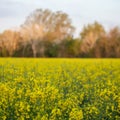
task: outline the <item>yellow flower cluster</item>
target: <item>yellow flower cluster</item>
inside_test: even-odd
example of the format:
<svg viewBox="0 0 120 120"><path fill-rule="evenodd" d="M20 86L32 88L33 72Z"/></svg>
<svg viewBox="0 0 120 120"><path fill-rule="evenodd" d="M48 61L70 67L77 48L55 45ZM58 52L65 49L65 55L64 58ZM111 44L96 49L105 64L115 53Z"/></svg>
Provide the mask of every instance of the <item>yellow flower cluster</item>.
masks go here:
<svg viewBox="0 0 120 120"><path fill-rule="evenodd" d="M120 120L120 67L120 59L29 59L5 58L7 59L1 58L0 61L0 120Z"/></svg>

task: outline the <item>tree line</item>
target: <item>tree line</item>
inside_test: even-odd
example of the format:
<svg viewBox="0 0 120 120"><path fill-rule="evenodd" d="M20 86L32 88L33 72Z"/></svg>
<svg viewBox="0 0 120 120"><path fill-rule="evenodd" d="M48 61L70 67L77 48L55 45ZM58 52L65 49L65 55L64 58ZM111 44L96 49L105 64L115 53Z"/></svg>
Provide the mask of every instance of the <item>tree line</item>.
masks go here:
<svg viewBox="0 0 120 120"><path fill-rule="evenodd" d="M15 31L11 30L6 30L2 33L0 35L0 57L68 57L73 58L71 57L86 58L119 58L120 56L120 29L117 27L115 27L106 32L104 28L100 23L96 22L84 26L82 30L77 38L73 37L75 31L75 27L72 24L71 20L67 14L61 11L53 12L52 11L47 9L43 10L41 9L37 9L26 18L25 22L21 25L19 30Z"/></svg>

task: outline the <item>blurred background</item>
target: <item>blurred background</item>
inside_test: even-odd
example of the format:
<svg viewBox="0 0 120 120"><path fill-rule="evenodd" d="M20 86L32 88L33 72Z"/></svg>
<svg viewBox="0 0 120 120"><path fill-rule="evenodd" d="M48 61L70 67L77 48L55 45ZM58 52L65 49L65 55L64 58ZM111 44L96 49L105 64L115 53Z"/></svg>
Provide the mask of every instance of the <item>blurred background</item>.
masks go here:
<svg viewBox="0 0 120 120"><path fill-rule="evenodd" d="M120 58L120 17L119 13L120 9L120 0L108 0L104 1L104 0L99 1L93 0L89 1L89 0L69 0L64 1L58 0L35 0L37 1L29 0L1 0L0 3L0 57L66 57L89 58Z"/></svg>

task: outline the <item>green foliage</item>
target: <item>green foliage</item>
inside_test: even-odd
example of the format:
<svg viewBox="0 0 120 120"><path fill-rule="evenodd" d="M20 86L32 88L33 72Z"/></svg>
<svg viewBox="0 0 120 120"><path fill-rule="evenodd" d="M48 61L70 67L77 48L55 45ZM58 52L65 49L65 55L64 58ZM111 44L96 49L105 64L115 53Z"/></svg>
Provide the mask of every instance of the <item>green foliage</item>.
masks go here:
<svg viewBox="0 0 120 120"><path fill-rule="evenodd" d="M16 52L15 50L12 56L13 57L32 57L33 55L32 49L30 44L28 44L25 46L21 45L17 50L16 48Z"/></svg>
<svg viewBox="0 0 120 120"><path fill-rule="evenodd" d="M58 57L57 54L58 56L58 52L59 46L56 44L50 44L47 48L46 46L45 55L45 56L50 57Z"/></svg>

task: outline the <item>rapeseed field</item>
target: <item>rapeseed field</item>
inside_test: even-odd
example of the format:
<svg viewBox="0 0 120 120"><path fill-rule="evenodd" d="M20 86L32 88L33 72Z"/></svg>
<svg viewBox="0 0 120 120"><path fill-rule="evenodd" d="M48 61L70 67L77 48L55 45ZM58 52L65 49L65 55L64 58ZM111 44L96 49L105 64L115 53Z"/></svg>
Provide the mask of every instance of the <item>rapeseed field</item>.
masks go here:
<svg viewBox="0 0 120 120"><path fill-rule="evenodd" d="M120 59L30 59L20 58L22 59L16 58L1 58L0 61L0 120L120 120Z"/></svg>

